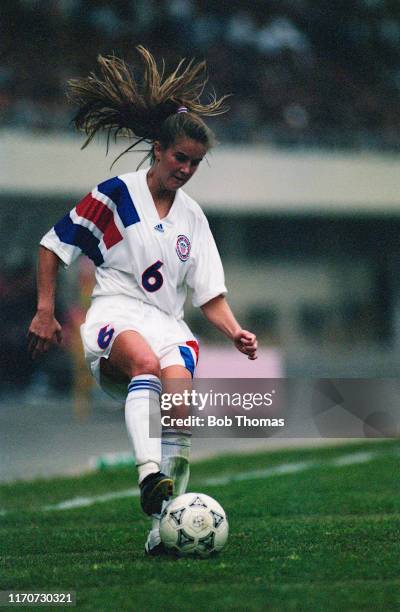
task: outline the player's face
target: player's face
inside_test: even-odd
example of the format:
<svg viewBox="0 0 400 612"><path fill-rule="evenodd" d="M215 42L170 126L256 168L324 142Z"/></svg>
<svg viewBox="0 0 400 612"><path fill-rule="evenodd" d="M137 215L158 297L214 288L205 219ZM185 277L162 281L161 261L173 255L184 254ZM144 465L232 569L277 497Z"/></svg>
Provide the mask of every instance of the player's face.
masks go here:
<svg viewBox="0 0 400 612"><path fill-rule="evenodd" d="M189 138L183 137L176 140L174 144L164 150L158 142L154 144L154 152L156 159L156 164L154 169L158 179L163 188L168 191L175 191L186 183L194 174L207 151L206 147L202 143Z"/></svg>

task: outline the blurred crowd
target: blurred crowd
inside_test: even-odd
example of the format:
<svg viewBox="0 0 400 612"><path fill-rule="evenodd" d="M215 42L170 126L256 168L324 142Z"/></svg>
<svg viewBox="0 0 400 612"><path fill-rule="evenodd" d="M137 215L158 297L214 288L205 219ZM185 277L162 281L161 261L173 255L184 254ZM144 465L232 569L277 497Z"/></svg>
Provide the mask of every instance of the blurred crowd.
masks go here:
<svg viewBox="0 0 400 612"><path fill-rule="evenodd" d="M42 359L34 361L30 358L27 348L28 344L27 331L36 307L35 271L30 261L26 260L17 263L3 266L0 272L0 319L2 323L2 334L0 344L0 397L17 391L28 390L39 396L43 393L48 392L50 388L56 391L63 391L71 386L71 371L70 360L67 353L69 346L65 346L58 353L55 361L53 350ZM68 323L67 312L57 304L57 311L59 319L64 323Z"/></svg>
<svg viewBox="0 0 400 612"><path fill-rule="evenodd" d="M131 62L135 59L134 46L144 44L159 58L164 57L168 66L172 66L180 56L208 59L210 79L218 94L232 93L230 114L214 120L213 127L224 142L247 142L288 146L327 146L333 148L378 148L391 151L400 149L400 133L398 129L400 117L400 3L396 0L256 0L102 0L1 0L0 17L4 29L0 42L0 125L39 130L70 130L72 111L65 99L65 86L67 78L87 74L96 68L97 53L116 53Z"/></svg>

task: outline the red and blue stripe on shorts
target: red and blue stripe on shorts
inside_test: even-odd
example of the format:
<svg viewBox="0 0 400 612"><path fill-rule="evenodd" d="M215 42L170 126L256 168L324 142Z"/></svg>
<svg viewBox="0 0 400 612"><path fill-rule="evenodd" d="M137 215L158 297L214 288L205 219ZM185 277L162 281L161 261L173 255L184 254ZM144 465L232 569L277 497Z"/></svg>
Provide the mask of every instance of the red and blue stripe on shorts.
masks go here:
<svg viewBox="0 0 400 612"><path fill-rule="evenodd" d="M189 340L183 345L179 345L180 354L184 362L185 367L191 374L193 378L194 372L198 361L199 353L199 346L196 340Z"/></svg>

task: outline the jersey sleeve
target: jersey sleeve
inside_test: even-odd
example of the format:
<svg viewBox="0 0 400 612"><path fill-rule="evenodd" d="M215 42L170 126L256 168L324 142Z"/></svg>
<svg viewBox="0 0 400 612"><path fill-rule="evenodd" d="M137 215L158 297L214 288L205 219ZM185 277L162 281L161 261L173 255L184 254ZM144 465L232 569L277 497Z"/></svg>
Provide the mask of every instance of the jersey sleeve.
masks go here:
<svg viewBox="0 0 400 612"><path fill-rule="evenodd" d="M82 253L81 249L76 246L66 243L60 238L55 229L58 224L53 227L41 238L40 245L55 253L62 261L65 267L67 267ZM67 218L65 217L58 223Z"/></svg>
<svg viewBox="0 0 400 612"><path fill-rule="evenodd" d="M101 235L98 226L102 220L102 210L104 206L100 201L93 198L92 192L87 195L68 213L53 226L42 239L40 244L52 251L61 259L67 268L82 253L87 255L97 266L102 264L104 260L100 247L100 243Z"/></svg>
<svg viewBox="0 0 400 612"><path fill-rule="evenodd" d="M68 266L82 253L88 256L96 266L100 266L105 262L109 249L122 240L123 228L136 222L138 218L125 184L117 177L100 184L89 193L42 238L40 244L52 251Z"/></svg>
<svg viewBox="0 0 400 612"><path fill-rule="evenodd" d="M195 307L199 307L205 304L210 300L220 295L226 295L227 291L225 284L224 273L221 259L207 220L204 216L200 221L196 234L193 240L192 265L188 277L188 286L193 289L192 302Z"/></svg>

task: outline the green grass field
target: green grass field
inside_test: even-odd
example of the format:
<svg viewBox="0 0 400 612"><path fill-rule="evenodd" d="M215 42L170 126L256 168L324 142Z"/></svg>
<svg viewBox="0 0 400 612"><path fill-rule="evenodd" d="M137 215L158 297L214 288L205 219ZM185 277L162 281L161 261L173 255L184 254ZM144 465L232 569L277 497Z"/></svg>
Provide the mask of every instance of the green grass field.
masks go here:
<svg viewBox="0 0 400 612"><path fill-rule="evenodd" d="M66 510L43 508L71 499L114 493L135 487L135 475L131 468L120 468L84 476L4 485L0 487L0 553L0 590L58 591L76 590L78 610L107 610L158 611L162 609L201 610L400 610L400 442L386 441L319 449L284 451L265 454L226 456L194 464L189 490L198 490L213 496L225 507L230 523L230 536L227 547L219 556L209 559L145 558L143 546L149 520L140 512L138 497L129 496Z"/></svg>

